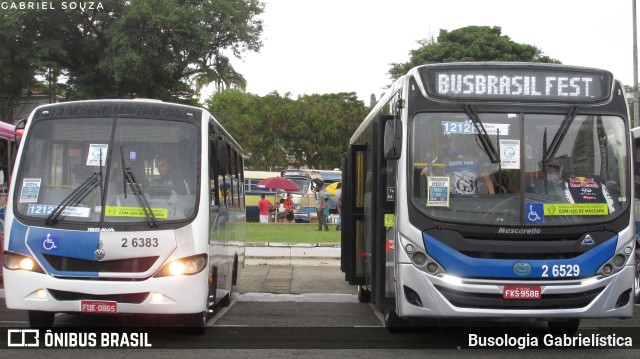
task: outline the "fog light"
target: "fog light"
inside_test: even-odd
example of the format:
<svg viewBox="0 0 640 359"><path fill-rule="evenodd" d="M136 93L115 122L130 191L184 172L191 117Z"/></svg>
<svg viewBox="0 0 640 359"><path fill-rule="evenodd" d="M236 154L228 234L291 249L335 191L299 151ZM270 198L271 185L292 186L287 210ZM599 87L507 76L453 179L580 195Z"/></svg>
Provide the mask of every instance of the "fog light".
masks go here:
<svg viewBox="0 0 640 359"><path fill-rule="evenodd" d="M429 273L434 274L438 271L438 266L434 263L432 262L428 264L426 268Z"/></svg>
<svg viewBox="0 0 640 359"><path fill-rule="evenodd" d="M427 258L425 254L420 252L416 252L413 256L413 260L415 264L421 266L425 264L427 260Z"/></svg>
<svg viewBox="0 0 640 359"><path fill-rule="evenodd" d="M606 264L603 268L603 270L604 274L608 275L612 273L612 266L610 264Z"/></svg>
<svg viewBox="0 0 640 359"><path fill-rule="evenodd" d="M613 261L614 266L618 267L622 267L624 265L625 259L626 259L624 255L620 254L619 254L614 257L612 263Z"/></svg>
<svg viewBox="0 0 640 359"><path fill-rule="evenodd" d="M163 301L164 297L161 293L155 292L153 292L151 296L151 303L160 303Z"/></svg>
<svg viewBox="0 0 640 359"><path fill-rule="evenodd" d="M47 292L45 290L41 289L40 289L35 292L35 296L39 299L45 299L47 296Z"/></svg>
<svg viewBox="0 0 640 359"><path fill-rule="evenodd" d="M630 255L632 252L633 251L631 247L625 247L624 252L626 255Z"/></svg>
<svg viewBox="0 0 640 359"><path fill-rule="evenodd" d="M414 246L410 244L407 244L405 248L407 253L413 253L414 251Z"/></svg>

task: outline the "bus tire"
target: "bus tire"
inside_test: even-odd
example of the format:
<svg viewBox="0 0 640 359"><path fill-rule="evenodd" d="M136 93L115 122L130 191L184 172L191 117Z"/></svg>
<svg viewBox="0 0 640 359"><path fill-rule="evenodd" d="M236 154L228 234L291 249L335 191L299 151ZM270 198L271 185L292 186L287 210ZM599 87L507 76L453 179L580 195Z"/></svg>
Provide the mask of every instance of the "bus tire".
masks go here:
<svg viewBox="0 0 640 359"><path fill-rule="evenodd" d="M30 327L35 329L38 328L52 328L55 317L55 312L35 311L28 311L28 316Z"/></svg>
<svg viewBox="0 0 640 359"><path fill-rule="evenodd" d="M640 248L640 244L636 244L637 249L636 247L635 254L635 269L634 290L634 302L636 303L640 303Z"/></svg>
<svg viewBox="0 0 640 359"><path fill-rule="evenodd" d="M371 299L371 292L361 285L358 285L358 289L357 293L358 301L361 303L369 303Z"/></svg>
<svg viewBox="0 0 640 359"><path fill-rule="evenodd" d="M563 334L572 335L576 333L579 327L580 323L580 319L560 319L556 320L552 320L548 321L548 326L551 333L556 334Z"/></svg>
<svg viewBox="0 0 640 359"><path fill-rule="evenodd" d="M384 313L384 324L387 330L392 333L406 331L408 328L408 321L398 316L395 311L385 310Z"/></svg>
<svg viewBox="0 0 640 359"><path fill-rule="evenodd" d="M207 317L208 311L199 313L189 314L184 315L184 321L186 325L186 333L193 335L204 335L206 328Z"/></svg>

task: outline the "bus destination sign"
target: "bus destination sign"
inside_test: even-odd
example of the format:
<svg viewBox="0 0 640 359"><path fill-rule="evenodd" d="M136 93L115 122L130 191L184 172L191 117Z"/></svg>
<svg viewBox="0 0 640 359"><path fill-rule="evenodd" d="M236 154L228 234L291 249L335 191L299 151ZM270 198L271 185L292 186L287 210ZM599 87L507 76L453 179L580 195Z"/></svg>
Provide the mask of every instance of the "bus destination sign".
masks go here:
<svg viewBox="0 0 640 359"><path fill-rule="evenodd" d="M455 100L465 100L510 101L514 100L544 102L563 102L590 103L603 101L609 98L612 84L612 75L605 71L593 71L569 69L565 71L555 69L551 70L543 68L529 67L498 68L484 67L441 67L432 68L426 67L421 69L422 75L426 80L426 88L431 96Z"/></svg>

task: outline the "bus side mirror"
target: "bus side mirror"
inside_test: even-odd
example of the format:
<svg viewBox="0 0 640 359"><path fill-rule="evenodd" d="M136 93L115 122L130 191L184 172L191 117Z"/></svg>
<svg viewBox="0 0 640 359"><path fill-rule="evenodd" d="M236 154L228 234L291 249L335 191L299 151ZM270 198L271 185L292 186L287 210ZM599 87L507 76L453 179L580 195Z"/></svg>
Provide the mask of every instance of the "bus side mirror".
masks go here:
<svg viewBox="0 0 640 359"><path fill-rule="evenodd" d="M401 120L389 120L385 123L384 138L384 155L385 159L390 160L396 160L400 158L400 154L402 145L402 131Z"/></svg>

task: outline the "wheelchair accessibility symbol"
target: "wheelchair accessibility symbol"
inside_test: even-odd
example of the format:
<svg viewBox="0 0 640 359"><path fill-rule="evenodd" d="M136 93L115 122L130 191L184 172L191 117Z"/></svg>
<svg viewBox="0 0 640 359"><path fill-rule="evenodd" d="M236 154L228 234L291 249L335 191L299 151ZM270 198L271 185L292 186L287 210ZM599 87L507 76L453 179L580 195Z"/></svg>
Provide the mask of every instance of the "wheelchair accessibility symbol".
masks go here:
<svg viewBox="0 0 640 359"><path fill-rule="evenodd" d="M49 251L54 250L58 248L58 241L56 238L52 238L50 232L49 234L48 232L46 237L42 242L42 248L47 251Z"/></svg>
<svg viewBox="0 0 640 359"><path fill-rule="evenodd" d="M534 203L532 204L525 204L525 215L527 223L540 223L544 222L544 208L543 204L539 203Z"/></svg>

